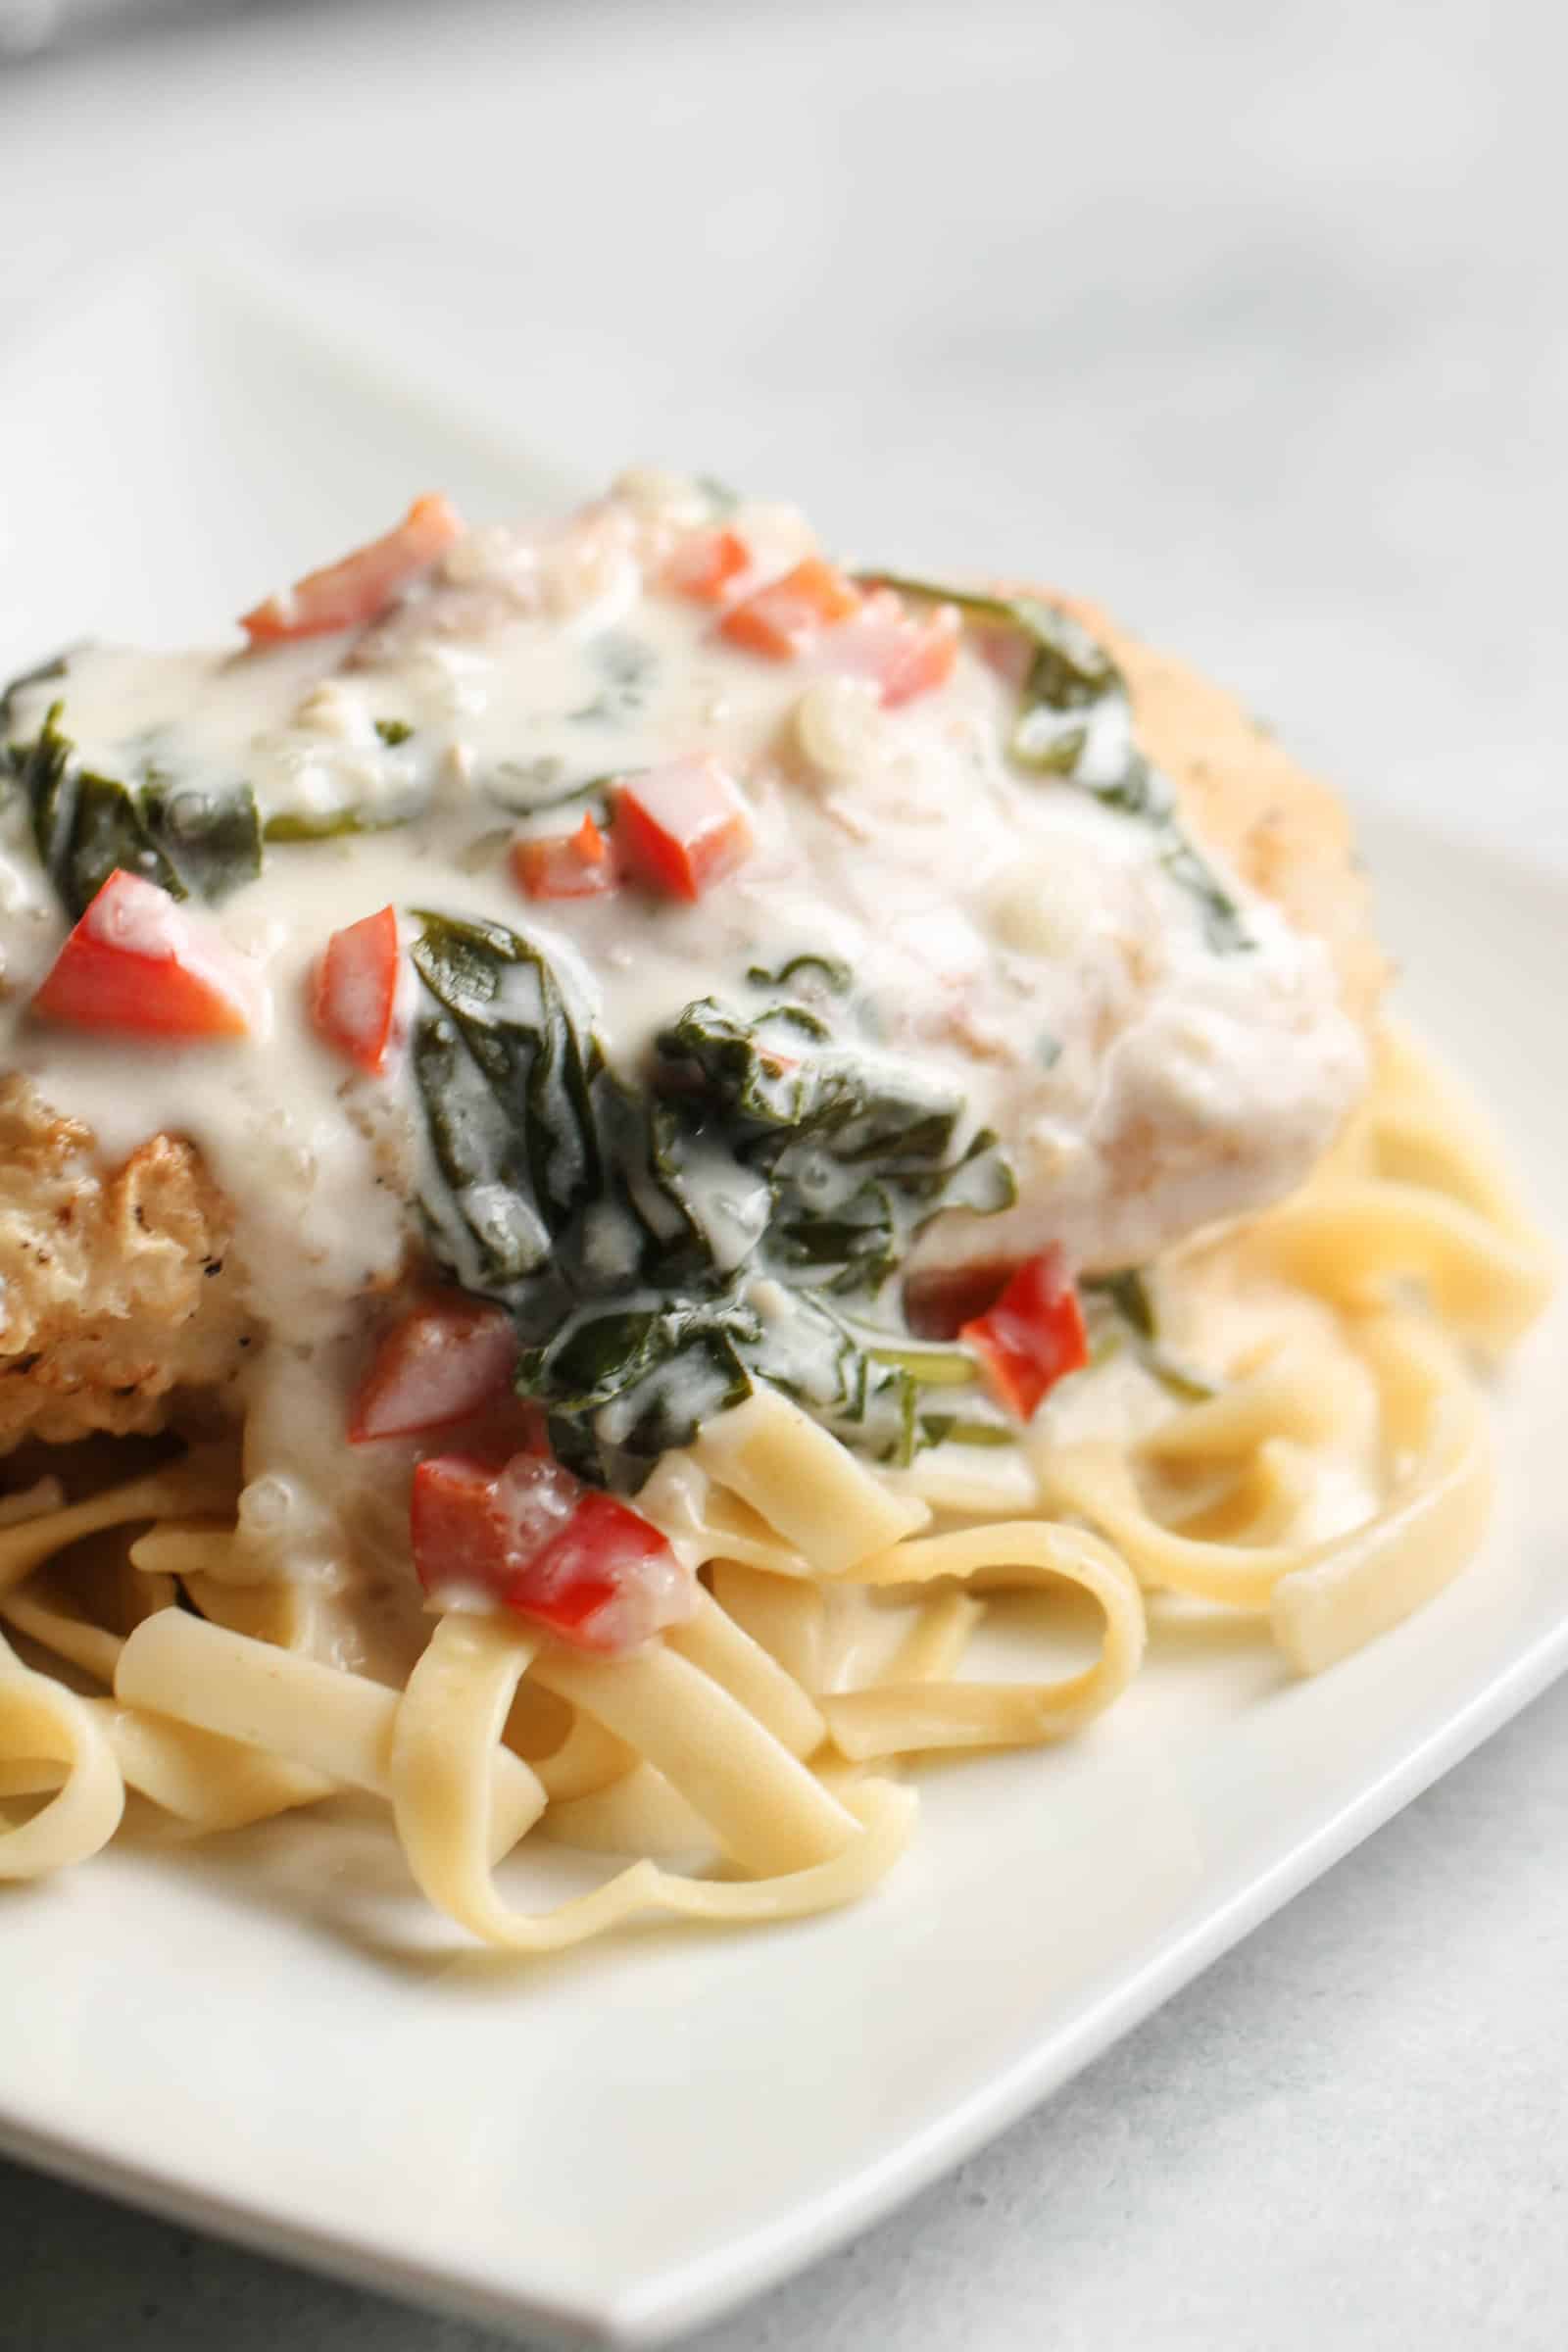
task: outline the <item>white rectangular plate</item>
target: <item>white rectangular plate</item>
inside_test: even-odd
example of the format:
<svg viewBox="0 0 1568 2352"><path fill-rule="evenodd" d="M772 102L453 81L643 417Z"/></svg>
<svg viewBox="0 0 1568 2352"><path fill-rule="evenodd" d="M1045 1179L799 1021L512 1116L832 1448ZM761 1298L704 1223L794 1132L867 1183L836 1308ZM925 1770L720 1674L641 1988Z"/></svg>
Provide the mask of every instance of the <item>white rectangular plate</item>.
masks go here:
<svg viewBox="0 0 1568 2352"><path fill-rule="evenodd" d="M265 2247L491 2319L646 2341L710 2317L867 2223L1036 2102L1502 1722L1568 1662L1568 1570L1558 1494L1568 1420L1568 1317L1559 1309L1526 1350L1501 1400L1505 1498L1485 1556L1430 1612L1316 1683L1292 1684L1252 1633L1159 1656L1113 1717L1066 1750L975 1762L928 1776L917 1846L883 1891L855 1911L744 1940L662 1927L547 1964L520 1967L461 1946L420 1911L388 1839L368 1815L270 1826L209 1849L119 1850L61 1883L0 1892L0 2145L76 2179ZM195 632L434 483L500 513L553 493L561 478L382 375L269 293L219 269L158 265L58 319L0 379L0 440L29 461L10 470L0 654L24 658L86 627L154 638ZM1568 1163L1558 1013L1568 885L1382 821L1365 828L1390 940L1411 973L1405 1004L1484 1085L1545 1204Z"/></svg>

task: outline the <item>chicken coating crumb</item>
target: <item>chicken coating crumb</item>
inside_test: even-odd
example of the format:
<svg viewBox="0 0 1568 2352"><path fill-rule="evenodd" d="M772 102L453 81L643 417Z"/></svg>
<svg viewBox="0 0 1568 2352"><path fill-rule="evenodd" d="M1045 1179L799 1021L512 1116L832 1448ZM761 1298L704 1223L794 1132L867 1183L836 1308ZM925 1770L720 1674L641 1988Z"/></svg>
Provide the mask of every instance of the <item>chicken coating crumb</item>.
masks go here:
<svg viewBox="0 0 1568 2352"><path fill-rule="evenodd" d="M162 1428L172 1391L218 1391L233 1382L251 1336L231 1250L233 1212L188 1142L155 1135L113 1173L101 1169L88 1129L49 1108L25 1077L0 1077L0 1449L29 1437L64 1443L94 1432L132 1433Z"/></svg>

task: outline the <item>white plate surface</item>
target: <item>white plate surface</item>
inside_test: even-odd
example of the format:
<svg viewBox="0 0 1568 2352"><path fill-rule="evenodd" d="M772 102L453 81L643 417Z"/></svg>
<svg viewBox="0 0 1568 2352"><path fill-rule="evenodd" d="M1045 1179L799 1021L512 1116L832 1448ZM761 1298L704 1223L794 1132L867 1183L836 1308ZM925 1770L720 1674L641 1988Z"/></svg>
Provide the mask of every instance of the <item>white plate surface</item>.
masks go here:
<svg viewBox="0 0 1568 2352"><path fill-rule="evenodd" d="M61 1883L0 1892L0 2146L76 2179L275 2251L498 2321L647 2341L710 2317L870 2221L1037 2101L1473 1746L1568 1664L1568 1570L1559 1492L1568 1418L1568 1315L1560 1306L1524 1352L1501 1397L1505 1499L1484 1558L1424 1616L1316 1683L1292 1684L1250 1632L1159 1656L1114 1715L1069 1750L968 1764L928 1776L918 1845L888 1886L856 1911L740 1941L663 1927L532 1968L461 1947L425 1917L369 1815L269 1826L207 1850L119 1850ZM353 354L248 274L159 264L60 317L0 380L0 438L36 461L11 469L0 532L0 660L95 628L156 638L194 632L434 482L492 512L552 496L562 476ZM1551 1212L1568 1159L1559 1011L1568 885L1387 820L1365 826L1389 937L1410 971L1403 1003L1484 1085Z"/></svg>

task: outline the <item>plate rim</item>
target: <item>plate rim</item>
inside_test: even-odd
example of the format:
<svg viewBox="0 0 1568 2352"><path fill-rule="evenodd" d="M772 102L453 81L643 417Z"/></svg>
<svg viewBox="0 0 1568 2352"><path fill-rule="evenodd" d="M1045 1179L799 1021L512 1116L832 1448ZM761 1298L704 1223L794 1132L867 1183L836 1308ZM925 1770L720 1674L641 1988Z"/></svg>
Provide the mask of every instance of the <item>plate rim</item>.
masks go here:
<svg viewBox="0 0 1568 2352"><path fill-rule="evenodd" d="M826 2179L740 2235L600 2297L540 2274L522 2285L473 2262L451 2268L338 2225L318 2227L198 2181L152 2157L133 2162L105 2146L16 2115L0 2079L0 2152L76 2186L339 2278L509 2331L544 2328L564 2338L630 2346L658 2343L722 2316L873 2225L1032 2110L1374 1832L1568 1670L1568 1604L1557 1621L1539 1630L1370 1782L1350 1793L1260 1869L1232 1866L1219 1900L1198 1889L1152 1937L1139 1964L1107 1986L1076 1995L1055 2025L984 2077L947 2110L855 2172ZM302 290L260 251L235 240L187 235L57 281L0 343L0 390L24 367L27 344L125 283L150 273L256 309L287 332L330 345L334 359L441 418L449 431L520 455L520 444L481 403L466 404L355 330L324 318L325 288ZM1541 909L1568 907L1568 866L1554 857L1532 863L1520 851L1373 798L1352 805L1358 840L1386 871L1425 850L1487 864L1495 890L1529 897Z"/></svg>
<svg viewBox="0 0 1568 2352"><path fill-rule="evenodd" d="M663 2345L739 2308L881 2221L1038 2107L1470 1754L1568 1670L1568 1612L1494 1672L1408 1751L1277 1858L1189 1923L1164 1933L1137 1970L1069 2014L1060 2027L973 2088L967 2097L876 2162L809 2193L717 2251L685 2259L643 2282L603 2296L538 2279L525 2287L400 2254L394 2244L329 2227L316 2228L184 2179L153 2159L137 2163L10 2114L0 2078L0 2155L172 2223L208 2231L266 2256L511 2333L546 2327L562 2340L631 2348Z"/></svg>

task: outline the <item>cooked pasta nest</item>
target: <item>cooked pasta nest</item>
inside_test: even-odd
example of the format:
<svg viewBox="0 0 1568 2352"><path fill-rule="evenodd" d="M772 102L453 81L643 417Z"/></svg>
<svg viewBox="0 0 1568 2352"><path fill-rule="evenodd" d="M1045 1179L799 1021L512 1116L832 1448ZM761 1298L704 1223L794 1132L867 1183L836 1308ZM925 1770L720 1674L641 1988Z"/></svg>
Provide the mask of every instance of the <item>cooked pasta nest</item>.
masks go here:
<svg viewBox="0 0 1568 2352"><path fill-rule="evenodd" d="M454 1921L489 1944L523 1953L560 1949L648 1911L738 1925L781 1920L858 1898L896 1865L917 1811L902 1768L943 1750L1036 1746L1068 1739L1124 1700L1172 1605L1219 1625L1244 1617L1301 1674L1326 1669L1431 1599L1472 1557L1489 1511L1493 1448L1476 1368L1501 1356L1545 1303L1551 1269L1488 1131L1467 1100L1401 1030L1387 1029L1369 1103L1309 1184L1277 1208L1188 1246L1169 1270L1197 1330L1207 1299L1250 1299L1254 1337L1213 1396L1168 1408L1136 1436L1056 1442L1047 1423L1001 1458L955 1464L937 1452L897 1475L871 1470L777 1394L760 1393L659 1466L642 1504L704 1561L697 1615L626 1660L587 1658L500 1616L443 1614L402 1690L316 1656L308 1588L231 1581L221 1571L239 1485L233 1452L216 1444L113 1477L114 1445L73 1467L73 1500L49 1473L0 1502L0 1878L34 1879L86 1859L115 1837L131 1794L197 1833L234 1829L357 1789L383 1802L417 1886ZM1024 1631L1016 1682L964 1677L964 1650L999 1598L1023 1592L1051 1619L1089 1609L1101 1632L1088 1662L1030 1680ZM596 1889L540 1913L517 1908L497 1864L529 1836L624 1860ZM1354 1525L1322 1531L1323 1482L1355 1449L1375 1463L1378 1503ZM91 1540L92 1576L71 1572Z"/></svg>

